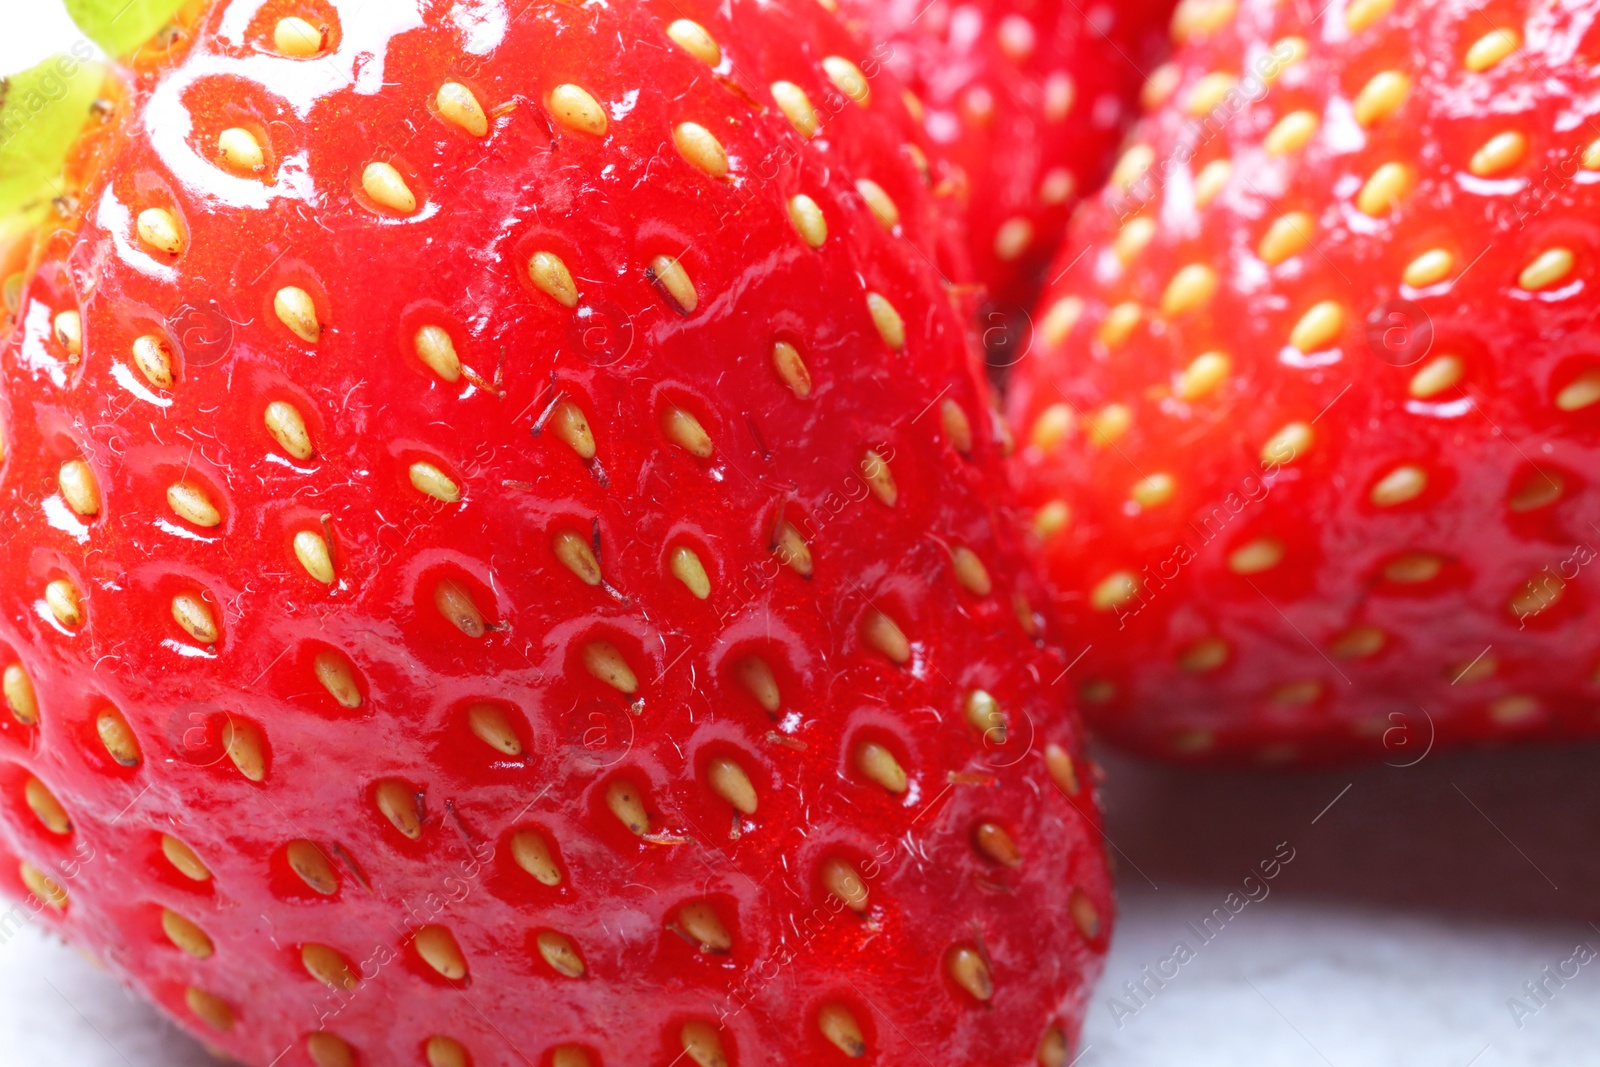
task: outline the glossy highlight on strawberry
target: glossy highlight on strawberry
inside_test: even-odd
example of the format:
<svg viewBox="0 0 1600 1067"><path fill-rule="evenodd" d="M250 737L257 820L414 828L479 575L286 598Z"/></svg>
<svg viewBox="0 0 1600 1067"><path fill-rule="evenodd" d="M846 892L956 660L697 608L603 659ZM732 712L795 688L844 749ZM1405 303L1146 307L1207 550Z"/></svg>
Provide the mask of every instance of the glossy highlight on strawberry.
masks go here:
<svg viewBox="0 0 1600 1067"><path fill-rule="evenodd" d="M902 93L865 46L812 1L701 6L255 0L206 6L137 52L94 126L55 221L29 247L4 348L4 604L0 606L0 884L214 1047L242 1063L443 1067L886 1063L1066 1064L1107 941L1112 902L1080 727L1062 708L1062 655L1043 644L1035 584L1008 530L1000 429L965 320L966 254L930 183Z"/></svg>
<svg viewBox="0 0 1600 1067"><path fill-rule="evenodd" d="M1061 617L1090 647L1078 677L1090 716L1107 736L1143 752L1185 759L1275 763L1372 756L1404 762L1438 744L1595 736L1600 639L1588 623L1593 609L1600 365L1595 356L1596 191L1600 156L1593 120L1598 7L1592 3L1489 4L1356 0L1317 12L1249 0L1186 0L1175 18L1184 43L1146 93L1159 105L1133 134L1105 193L1082 216L1060 259L1066 274L1041 302L1039 348L1019 369L1010 407L1026 440L1016 464Z"/></svg>

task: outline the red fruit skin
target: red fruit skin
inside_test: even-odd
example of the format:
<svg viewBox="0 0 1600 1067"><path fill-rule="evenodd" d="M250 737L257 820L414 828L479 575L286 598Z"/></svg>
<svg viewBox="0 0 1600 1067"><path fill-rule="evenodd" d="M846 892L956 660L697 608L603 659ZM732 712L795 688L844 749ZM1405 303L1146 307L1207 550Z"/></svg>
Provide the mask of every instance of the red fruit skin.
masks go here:
<svg viewBox="0 0 1600 1067"><path fill-rule="evenodd" d="M1115 742L1154 756L1234 762L1312 761L1375 756L1405 764L1437 745L1594 736L1600 634L1592 627L1599 408L1558 402L1579 377L1595 374L1596 173L1581 166L1592 137L1594 3L1540 3L1525 9L1437 1L1396 7L1357 31L1337 6L1321 22L1289 4L1195 7L1174 93L1131 136L1126 177L1144 152L1152 167L1131 189L1114 185L1084 214L1060 264L1076 263L1041 302L1042 344L1019 369L1010 409L1025 437L1014 471L1032 508L1064 501L1072 518L1041 538L1059 616L1091 649L1075 672L1093 722ZM1280 71L1262 96L1220 121L1190 119L1183 104L1207 73L1248 71L1259 60ZM1379 167L1403 164L1415 182L1388 210L1364 211L1358 194ZM1289 340L1302 315L1323 300L1342 308L1342 327L1304 353ZM1199 264L1215 271L1215 295L1193 307L1162 302L1177 271ZM1272 157L1263 146L1270 129L1298 109L1319 120L1305 146ZM1389 115L1352 101L1384 70L1408 77L1411 90ZM1527 150L1498 173L1472 174L1473 156L1498 133L1523 135ZM1544 251L1565 247L1575 256L1570 273L1541 289L1524 288L1520 273ZM1248 575L1230 569L1230 553L1262 537L1285 546L1280 565ZM1515 31L1522 45L1482 70L1467 68L1468 50L1496 26ZM1295 211L1309 241L1276 264L1260 248L1270 228ZM1193 393L1182 373L1205 352L1226 353L1232 369L1210 392ZM1389 566L1410 552L1436 555L1440 569L1432 581L1395 581ZM1400 466L1424 472L1424 491L1406 501L1373 490ZM1232 176L1207 206L1196 205L1197 176L1217 159L1232 159ZM1118 571L1140 576L1132 600L1096 607L1092 593ZM1186 670L1180 658L1203 639L1226 642L1226 661ZM1168 501L1143 506L1132 497L1137 481L1161 473L1173 479ZM1437 248L1452 258L1441 277L1403 276L1416 258ZM1126 406L1126 431L1111 439L1088 428L1112 403ZM1123 341L1105 330L1111 307L1137 306L1140 320ZM1273 436L1295 421L1313 426L1309 447L1272 449ZM1279 65L1270 52L1297 37L1307 42L1303 59ZM1459 381L1440 386L1444 356L1460 359ZM1075 427L1058 437L1063 411Z"/></svg>
<svg viewBox="0 0 1600 1067"><path fill-rule="evenodd" d="M972 254L978 277L989 289L997 328L1007 314L1024 315L1038 294L1044 271L1059 246L1072 208L1102 183L1120 138L1138 114L1135 96L1167 51L1166 24L1173 7L1171 0L1142 0L1084 5L1058 0L933 0L846 0L842 8L880 42L875 54L915 92L928 138L966 201Z"/></svg>
<svg viewBox="0 0 1600 1067"><path fill-rule="evenodd" d="M832 94L820 60L866 52L810 0L719 9L640 3L600 10L552 6L468 25L449 4L344 6L321 59L271 55L272 6L218 5L185 40L181 60L143 72L110 164L83 193L80 229L51 236L3 353L6 545L0 652L32 679L38 724L0 712L1 882L204 1040L244 1064L306 1065L315 1031L346 1041L360 1065L424 1065L432 1037L459 1041L475 1066L574 1063L555 1049L577 1044L594 1066L683 1062L682 1027L708 1022L730 1065L845 1063L817 1026L824 1005L844 1004L862 1029L865 1063L1053 1064L1074 1038L1108 938L1112 903L1095 810L1075 721L1052 682L1066 665L1012 606L1035 584L1007 531L1001 458L981 369L944 277L966 278L949 229L905 146L911 125L887 77L863 107ZM802 143L766 89L780 78L831 104L824 131ZM561 126L547 102L563 82L578 82L609 110L604 137ZM449 79L469 85L493 119L482 140L442 120L428 103ZM215 162L215 136L233 125L255 129L268 149L264 173L234 176ZM675 931L680 906L708 900L733 939L728 955L703 954ZM417 196L414 216L383 210L359 192L364 167L388 160ZM732 162L727 180L690 166L672 142L684 120L712 129ZM389 778L424 794L420 837L409 841L377 809L375 788ZM451 929L468 968L450 981L426 966L411 937L428 923ZM413 352L423 324L445 328L470 373L448 385ZM508 839L520 827L546 836L562 879L547 887L514 864ZM571 310L531 284L525 265L539 249L561 255L580 295ZM175 258L144 247L132 219L151 205L173 210L187 243ZM887 746L909 777L898 796L863 776L851 754L864 738ZM740 763L760 802L744 819L707 784L714 757ZM869 888L865 917L823 890L820 865L837 856L856 865ZM323 332L309 344L279 321L273 296L291 284L311 294ZM522 752L497 752L471 734L467 707L485 700L503 708ZM61 464L81 457L98 481L99 513L79 518L57 488ZM354 991L331 991L302 966L305 945L329 946L362 978ZM104 708L119 708L143 751L137 767L119 766L95 734ZM943 962L960 945L985 957L994 992L985 1004L954 982ZM132 364L133 341L154 332L173 350L173 383L158 389ZM297 460L264 424L271 401L299 409L315 453ZM694 16L722 46L716 71L672 42L665 26ZM316 680L314 657L332 650L350 668L361 704L345 708ZM604 585L588 585L554 553L559 532L594 541ZM686 314L646 272L656 256L677 256L698 297ZM977 687L995 694L1010 724L1004 740L969 725L961 707ZM817 250L801 241L785 205L802 191L821 205L829 235ZM264 773L252 782L220 742L226 724L258 732ZM912 654L901 666L862 636L872 609L896 619ZM736 679L750 654L772 666L781 704L771 716ZM164 907L204 929L215 953L192 959L162 935ZM886 235L854 190L869 175L899 203L902 233ZM336 883L324 896L293 872L285 849L314 842ZM584 665L593 642L611 643L637 681L623 694ZM804 531L813 564L809 580L772 551L780 516ZM692 412L713 444L703 459L666 437L664 411ZM205 491L221 522L196 526L166 502L180 479ZM472 637L434 606L444 580L473 601L485 627ZM220 635L208 642L179 627L170 606L183 593L202 598ZM295 557L296 533L325 536L337 577L323 585ZM596 451L587 463L558 431L558 397L585 413ZM652 835L638 838L607 807L616 782L642 797ZM26 778L43 781L72 820L58 835L26 805ZM666 568L673 548L692 547L711 578L703 601ZM800 350L813 385L801 399L773 368L776 340ZM461 487L458 503L422 495L407 473L424 459ZM548 930L570 938L584 976L564 977L536 949ZM1009 868L974 847L980 823L1002 825L1022 856ZM892 352L867 310L875 291L903 316L904 349ZM193 882L162 855L163 833L186 841L213 875ZM858 473L868 447L884 456L898 492L887 506ZM83 621L64 626L43 600L50 581L75 586ZM65 910L46 907L19 878L25 861L66 889ZM983 561L991 591L958 583L950 551L962 545ZM51 333L54 314L82 312L81 358ZM232 1026L209 1023L187 1001L193 987L227 1004ZM970 447L943 414L947 400L970 423Z"/></svg>

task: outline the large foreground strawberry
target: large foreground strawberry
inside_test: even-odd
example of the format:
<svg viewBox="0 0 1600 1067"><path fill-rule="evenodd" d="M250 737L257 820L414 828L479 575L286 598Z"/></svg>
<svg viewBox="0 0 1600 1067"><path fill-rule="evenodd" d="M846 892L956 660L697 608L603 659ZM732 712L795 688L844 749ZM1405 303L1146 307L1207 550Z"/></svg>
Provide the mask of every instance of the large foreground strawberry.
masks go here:
<svg viewBox="0 0 1600 1067"><path fill-rule="evenodd" d="M1041 274L1058 247L1071 209L1102 182L1118 141L1137 114L1136 94L1150 76L1159 85L1170 73L1160 69L1172 0L1140 0L1084 5L1065 0L846 0L841 7L881 42L874 54L913 89L915 109L934 147L936 161L967 203L973 256L979 280L987 285L996 306L990 314L996 337L1010 337L1003 316L1023 311L1037 294Z"/></svg>
<svg viewBox="0 0 1600 1067"><path fill-rule="evenodd" d="M0 776L6 887L225 1054L254 1065L504 1065L1063 1064L1106 942L1110 892L1075 726L1053 685L1064 663L1037 645L1024 579L996 509L1000 445L953 287L967 277L927 187L898 88L863 71L866 50L814 3L536 5L268 2L206 8L141 51L130 92L71 97L95 127L56 187L50 225L9 287L16 318L3 352L5 453Z"/></svg>
<svg viewBox="0 0 1600 1067"><path fill-rule="evenodd" d="M1062 254L1069 273L1041 305L1039 347L1020 373L1013 407L1025 440L1019 469L1052 573L1056 605L1090 648L1074 672L1101 730L1120 742L1156 754L1238 760L1317 759L1390 750L1398 761L1418 757L1430 743L1599 734L1594 563L1600 507L1592 484L1600 457L1600 350L1594 289L1600 276L1600 131L1593 54L1600 3L1351 2L1329 6L1203 0L1179 15L1190 26L1167 99L1134 134L1109 187Z"/></svg>

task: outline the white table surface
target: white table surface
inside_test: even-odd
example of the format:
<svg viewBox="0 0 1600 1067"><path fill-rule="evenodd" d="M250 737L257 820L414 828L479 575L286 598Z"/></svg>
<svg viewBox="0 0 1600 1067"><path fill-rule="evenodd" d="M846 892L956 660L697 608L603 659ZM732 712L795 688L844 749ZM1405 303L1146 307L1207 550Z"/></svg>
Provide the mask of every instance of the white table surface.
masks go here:
<svg viewBox="0 0 1600 1067"><path fill-rule="evenodd" d="M1600 945L1600 748L1432 755L1412 769L1378 767L1297 775L1222 775L1175 771L1108 757L1107 820L1118 864L1122 913L1103 985L1093 1001L1078 1067L1475 1067L1600 1063L1600 959L1589 964L1519 1026L1507 1004L1527 983L1571 957L1578 944ZM195 1067L216 1062L76 953L29 928L0 943L0 1063L12 1067ZM0 41L0 70L19 70L79 37L52 0L3 0L7 9ZM1296 851L1263 900L1247 905L1207 944L1192 932L1282 841ZM1124 985L1169 956L1180 939L1196 952L1143 1005L1124 997L1120 1021L1111 1004Z"/></svg>

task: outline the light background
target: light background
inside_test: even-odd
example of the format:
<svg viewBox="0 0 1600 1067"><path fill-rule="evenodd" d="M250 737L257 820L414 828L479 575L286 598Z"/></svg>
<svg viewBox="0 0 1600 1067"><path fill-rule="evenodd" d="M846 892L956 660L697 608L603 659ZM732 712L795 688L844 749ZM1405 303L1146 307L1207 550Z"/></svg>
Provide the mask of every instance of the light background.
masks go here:
<svg viewBox="0 0 1600 1067"><path fill-rule="evenodd" d="M1506 1003L1528 982L1568 960L1581 942L1600 950L1600 749L1579 748L1430 756L1412 768L1378 767L1300 775L1224 775L1164 770L1108 756L1104 796L1123 909L1103 983L1093 999L1077 1067L1474 1067L1600 1063L1600 958L1584 967L1519 1027ZM0 942L0 1064L22 1067L202 1067L215 1061L72 950L30 928ZM0 71L19 70L79 39L54 0L0 0ZM1263 900L1248 905L1208 944L1193 932L1282 841L1295 851ZM1145 1005L1127 998L1120 1023L1110 1005L1126 983L1171 954L1180 939L1196 953Z"/></svg>

